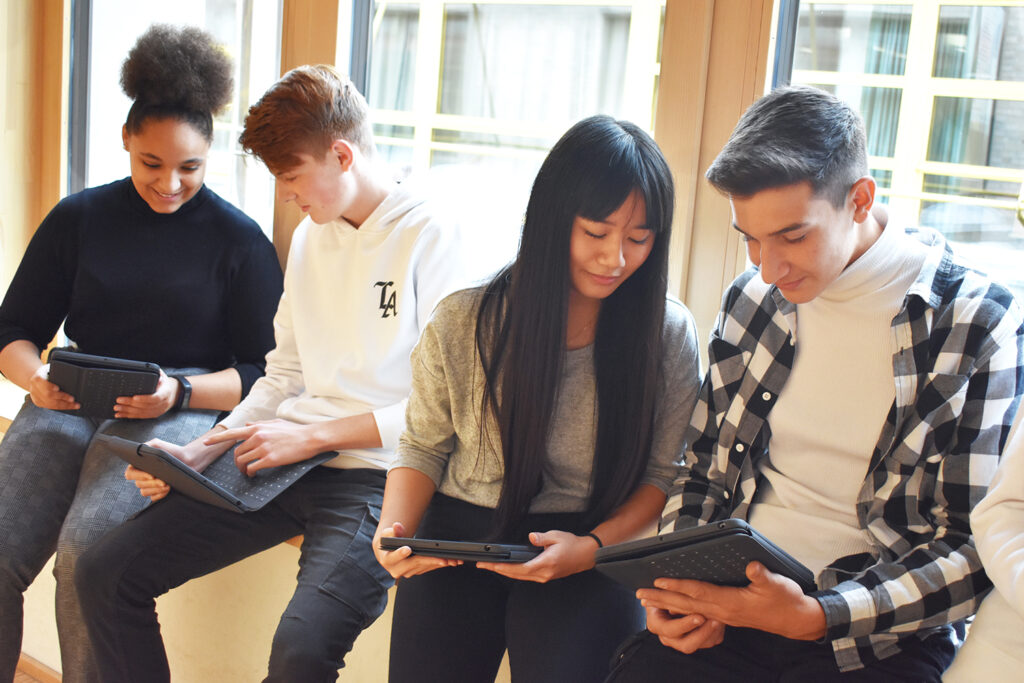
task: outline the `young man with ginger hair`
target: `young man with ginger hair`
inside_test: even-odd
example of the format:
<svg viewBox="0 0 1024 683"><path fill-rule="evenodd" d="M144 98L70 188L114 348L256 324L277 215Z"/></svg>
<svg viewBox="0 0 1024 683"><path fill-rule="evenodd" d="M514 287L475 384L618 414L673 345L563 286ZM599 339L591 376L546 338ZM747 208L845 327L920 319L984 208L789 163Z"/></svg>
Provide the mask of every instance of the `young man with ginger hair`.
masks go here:
<svg viewBox="0 0 1024 683"><path fill-rule="evenodd" d="M454 230L438 221L431 207L403 185L395 185L376 159L366 102L347 79L328 66L304 66L287 73L250 109L240 141L245 149L264 161L277 179L279 199L295 202L307 214L292 238L282 298L275 319L276 348L267 355L267 372L246 399L208 434L184 446L156 442L199 471L234 445L235 465L250 474L333 450L337 456L311 471L259 511L239 515L171 493L163 482L130 468L142 494L161 501L105 539L81 560L75 579L87 594L85 613L105 681L169 680L169 671L152 599L194 577L208 573L303 533L297 588L279 623L270 654L268 681L333 680L358 634L383 612L392 579L375 561L370 544L378 521L387 467L394 455L411 381L409 354L436 301L460 283L462 269Z"/></svg>

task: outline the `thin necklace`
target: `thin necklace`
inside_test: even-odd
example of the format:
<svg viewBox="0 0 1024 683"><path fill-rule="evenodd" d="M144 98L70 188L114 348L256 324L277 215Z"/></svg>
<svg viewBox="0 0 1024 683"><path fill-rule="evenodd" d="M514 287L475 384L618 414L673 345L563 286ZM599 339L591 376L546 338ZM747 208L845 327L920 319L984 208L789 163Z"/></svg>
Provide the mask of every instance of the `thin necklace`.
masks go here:
<svg viewBox="0 0 1024 683"><path fill-rule="evenodd" d="M569 350L585 347L593 341L592 332L596 324L596 318L591 320L578 329L567 334L566 343Z"/></svg>

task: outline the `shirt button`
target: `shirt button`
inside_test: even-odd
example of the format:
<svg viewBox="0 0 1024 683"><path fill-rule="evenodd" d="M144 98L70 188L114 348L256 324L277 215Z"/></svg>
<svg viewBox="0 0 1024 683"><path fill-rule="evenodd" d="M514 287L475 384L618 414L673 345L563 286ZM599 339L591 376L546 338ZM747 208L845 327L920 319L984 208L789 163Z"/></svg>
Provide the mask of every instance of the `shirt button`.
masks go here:
<svg viewBox="0 0 1024 683"><path fill-rule="evenodd" d="M730 491L726 490L724 491L723 492L723 498L727 500L731 497Z"/></svg>
<svg viewBox="0 0 1024 683"><path fill-rule="evenodd" d="M745 448L744 444L738 442L735 446L735 450L740 453L744 452Z"/></svg>
<svg viewBox="0 0 1024 683"><path fill-rule="evenodd" d="M771 398L771 393L767 391L765 391L762 395L762 399L765 401L769 401Z"/></svg>

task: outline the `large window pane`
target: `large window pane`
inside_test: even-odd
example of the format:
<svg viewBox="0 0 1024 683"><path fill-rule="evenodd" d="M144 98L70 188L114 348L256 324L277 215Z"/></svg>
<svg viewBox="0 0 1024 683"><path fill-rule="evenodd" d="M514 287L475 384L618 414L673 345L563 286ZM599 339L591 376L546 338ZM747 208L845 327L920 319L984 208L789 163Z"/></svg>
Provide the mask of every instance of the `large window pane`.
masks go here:
<svg viewBox="0 0 1024 683"><path fill-rule="evenodd" d="M1024 227L1019 216L1024 208L1021 186L1024 175L1024 2L1000 2L940 4L932 0L909 0L898 5L834 0L828 3L801 2L795 46L793 81L825 87L857 108L865 121L873 175L879 180L879 200L889 204L898 221L932 226L946 235L962 255L1024 295L1024 269Z"/></svg>
<svg viewBox="0 0 1024 683"><path fill-rule="evenodd" d="M949 195L951 201L927 201L922 203L920 222L938 229L957 242L986 269L995 272L1006 282L1024 283L1024 279L1016 275L1024 255L1024 230L1018 222L1012 205L1020 192L1020 182L999 177L933 173L924 175L922 191L927 195ZM928 156L929 161L1000 169L1020 167L1024 153L1024 102L973 98L936 97L931 126Z"/></svg>
<svg viewBox="0 0 1024 683"><path fill-rule="evenodd" d="M1004 167L1019 166L1024 154L1024 101L1013 101L970 98L936 97L931 124L928 161Z"/></svg>
<svg viewBox="0 0 1024 683"><path fill-rule="evenodd" d="M800 6L794 60L794 69L822 71L851 71L872 74L904 74L911 13L911 8L905 5L867 5L802 2Z"/></svg>
<svg viewBox="0 0 1024 683"><path fill-rule="evenodd" d="M377 3L375 7L372 35L373 54L370 63L369 105L376 109L409 111L412 107L416 73L416 59L419 22L419 5L413 4Z"/></svg>
<svg viewBox="0 0 1024 683"><path fill-rule="evenodd" d="M1024 30L1024 7L973 6L944 6L940 8L939 29L935 49L934 73L935 77L1015 81L1024 80L1024 50L1020 38Z"/></svg>
<svg viewBox="0 0 1024 683"><path fill-rule="evenodd" d="M593 113L605 113L633 120L649 130L653 121L663 3L641 0L620 5L546 4L542 2L466 3L407 2L399 3L375 2L371 39L369 100L377 125L376 131L381 148L413 146L414 165L436 157L432 153L455 143L493 149L512 146L542 154L570 123Z"/></svg>
<svg viewBox="0 0 1024 683"><path fill-rule="evenodd" d="M573 120L597 111L620 113L630 18L629 10L621 7L549 6L479 5L446 6L440 111L446 114L520 120Z"/></svg>
<svg viewBox="0 0 1024 683"><path fill-rule="evenodd" d="M649 131L653 124L665 3L658 0L625 0L618 5L509 0L476 3L405 0L401 3L375 2L372 27L369 96L378 148L398 177L411 173L431 184L432 196L463 214L479 231L466 238L479 241L481 259L489 262L513 253L532 181L548 149L571 124L589 115L603 113L630 120Z"/></svg>

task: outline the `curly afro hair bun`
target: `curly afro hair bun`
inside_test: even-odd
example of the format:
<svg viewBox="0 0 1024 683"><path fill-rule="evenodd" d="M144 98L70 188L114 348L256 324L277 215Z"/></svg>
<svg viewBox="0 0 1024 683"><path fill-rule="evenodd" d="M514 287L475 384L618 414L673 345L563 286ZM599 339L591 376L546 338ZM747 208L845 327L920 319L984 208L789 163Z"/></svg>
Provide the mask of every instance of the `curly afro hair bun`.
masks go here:
<svg viewBox="0 0 1024 683"><path fill-rule="evenodd" d="M233 66L230 58L210 34L198 28L155 24L140 36L122 65L120 83L125 94L135 101L126 124L131 132L136 132L146 118L176 116L197 124L196 118L210 119L210 129L201 131L209 138L212 134L212 116L230 102L233 88Z"/></svg>

